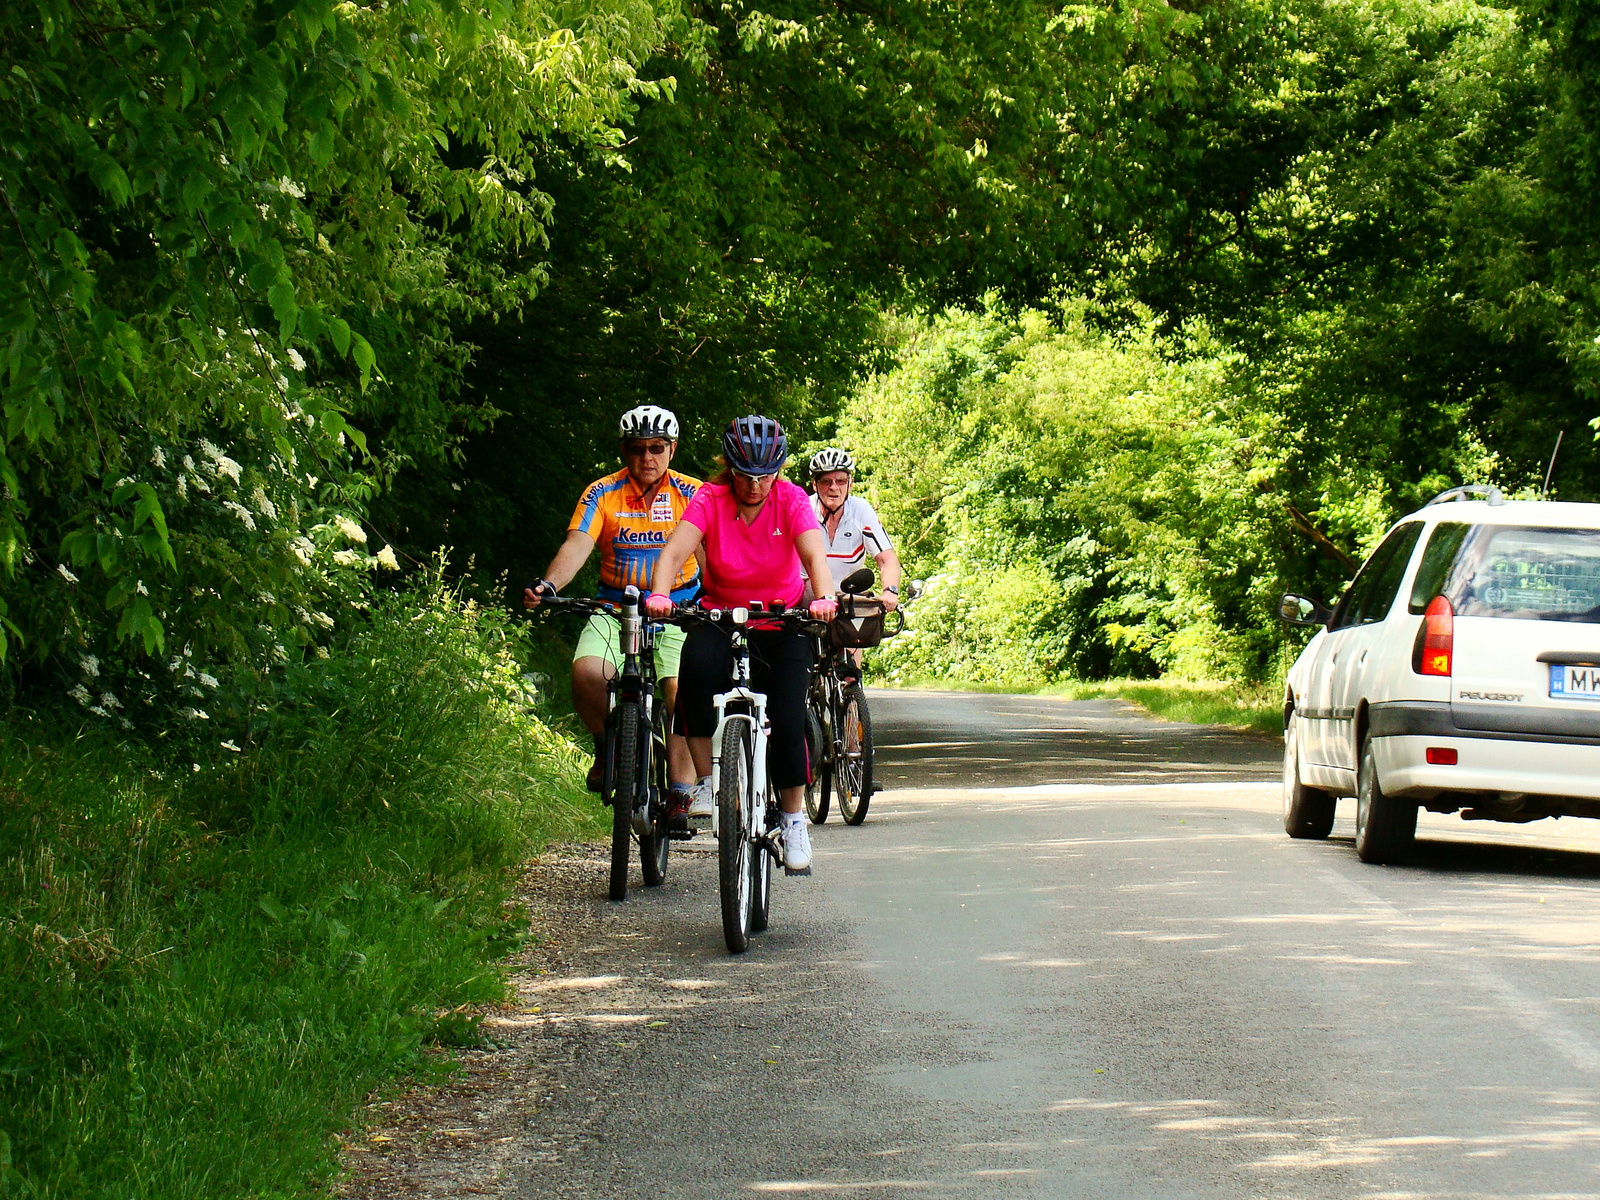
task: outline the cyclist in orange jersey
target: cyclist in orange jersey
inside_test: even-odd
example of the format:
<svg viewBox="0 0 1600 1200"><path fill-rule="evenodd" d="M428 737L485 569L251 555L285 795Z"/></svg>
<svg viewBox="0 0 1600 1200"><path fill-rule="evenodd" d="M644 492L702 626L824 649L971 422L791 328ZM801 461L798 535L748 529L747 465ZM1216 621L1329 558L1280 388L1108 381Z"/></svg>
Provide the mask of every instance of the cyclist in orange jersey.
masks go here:
<svg viewBox="0 0 1600 1200"><path fill-rule="evenodd" d="M648 404L625 413L618 428L624 469L594 481L580 496L565 539L541 580L533 581L524 592L524 608L536 608L543 594L554 594L570 582L598 546L600 553L600 599L619 601L630 584L648 594L657 558L702 481L669 469L677 446L679 427L674 413ZM572 672L574 710L595 739L595 760L586 780L590 791L599 791L602 777L601 749L608 706L608 681L616 675L622 662L617 619L596 615L587 622L575 650ZM669 775L673 785L668 817L686 823L695 770L682 736L671 734L668 747ZM669 710L675 703L679 659L685 631L669 625L656 639L656 669ZM685 603L699 593L699 563L691 558L675 577L672 597Z"/></svg>

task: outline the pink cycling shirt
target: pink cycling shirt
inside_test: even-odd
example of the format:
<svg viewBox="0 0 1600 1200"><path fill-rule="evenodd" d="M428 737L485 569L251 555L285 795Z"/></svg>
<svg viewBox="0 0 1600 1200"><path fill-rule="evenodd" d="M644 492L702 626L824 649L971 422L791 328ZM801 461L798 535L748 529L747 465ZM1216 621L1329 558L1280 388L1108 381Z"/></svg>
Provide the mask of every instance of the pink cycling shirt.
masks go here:
<svg viewBox="0 0 1600 1200"><path fill-rule="evenodd" d="M728 484L707 483L698 490L679 519L702 530L705 557L702 604L717 607L746 606L754 602L792 606L800 601L805 585L801 562L795 542L804 531L820 528L806 491L794 484L779 479L751 525L747 525L737 516L737 503Z"/></svg>

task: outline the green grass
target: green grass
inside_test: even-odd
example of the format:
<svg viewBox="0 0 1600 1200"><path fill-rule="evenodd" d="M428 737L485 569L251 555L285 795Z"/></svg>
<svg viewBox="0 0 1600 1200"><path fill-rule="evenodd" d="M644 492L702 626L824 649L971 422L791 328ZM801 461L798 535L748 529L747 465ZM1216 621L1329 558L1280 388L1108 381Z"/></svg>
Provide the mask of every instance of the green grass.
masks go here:
<svg viewBox="0 0 1600 1200"><path fill-rule="evenodd" d="M1134 703L1159 719L1198 724L1219 725L1277 735L1282 733L1281 690L1272 685L1166 679L1156 680L1113 680L1094 682L1071 681L1036 688L1019 688L934 678L890 682L873 678L872 686L970 691L980 693L1053 695L1076 699L1120 699Z"/></svg>
<svg viewBox="0 0 1600 1200"><path fill-rule="evenodd" d="M337 1137L371 1089L425 1066L425 1046L475 1040L470 1008L504 994L503 959L527 928L511 897L517 867L544 840L599 834L598 807L581 791L575 751L529 712L504 627L447 598L387 600L333 658L292 671L266 736L240 753L165 749L70 723L62 713L12 711L0 737L0 1196L192 1200L320 1195L336 1170Z"/></svg>

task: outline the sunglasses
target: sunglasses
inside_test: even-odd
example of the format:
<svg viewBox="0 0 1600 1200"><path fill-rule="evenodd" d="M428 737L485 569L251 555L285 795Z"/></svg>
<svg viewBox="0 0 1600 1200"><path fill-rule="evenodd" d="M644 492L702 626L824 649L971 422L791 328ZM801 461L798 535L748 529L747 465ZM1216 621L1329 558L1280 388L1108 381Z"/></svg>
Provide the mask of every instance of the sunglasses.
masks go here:
<svg viewBox="0 0 1600 1200"><path fill-rule="evenodd" d="M628 457L637 457L646 455L658 457L667 454L672 447L672 443L657 442L648 444L632 443L623 446L622 453Z"/></svg>
<svg viewBox="0 0 1600 1200"><path fill-rule="evenodd" d="M775 478L778 472L773 472L761 475L752 475L735 468L732 472L737 479L753 484Z"/></svg>

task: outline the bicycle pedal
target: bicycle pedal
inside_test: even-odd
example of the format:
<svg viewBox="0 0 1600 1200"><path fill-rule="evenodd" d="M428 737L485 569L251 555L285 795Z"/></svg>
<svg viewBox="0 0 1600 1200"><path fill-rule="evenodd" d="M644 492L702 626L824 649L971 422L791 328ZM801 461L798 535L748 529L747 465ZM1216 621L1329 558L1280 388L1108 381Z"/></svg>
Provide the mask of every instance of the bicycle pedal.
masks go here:
<svg viewBox="0 0 1600 1200"><path fill-rule="evenodd" d="M693 839L696 835L696 831L692 829L687 830L674 828L668 830L668 836L670 840L686 841Z"/></svg>

